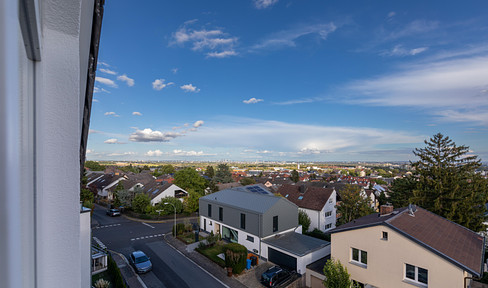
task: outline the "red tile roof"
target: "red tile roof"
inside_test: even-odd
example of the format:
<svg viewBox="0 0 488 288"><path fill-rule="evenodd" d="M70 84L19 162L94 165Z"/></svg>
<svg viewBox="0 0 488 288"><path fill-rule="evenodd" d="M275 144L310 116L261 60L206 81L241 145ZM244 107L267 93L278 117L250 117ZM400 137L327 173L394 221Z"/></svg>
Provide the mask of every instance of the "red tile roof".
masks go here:
<svg viewBox="0 0 488 288"><path fill-rule="evenodd" d="M318 211L322 210L324 206L327 202L334 190L333 188L325 188L306 186L302 187L306 188L305 193L301 193L300 190L301 185L297 185L283 184L278 190L277 192L301 208L309 209ZM299 199L300 196L303 199Z"/></svg>

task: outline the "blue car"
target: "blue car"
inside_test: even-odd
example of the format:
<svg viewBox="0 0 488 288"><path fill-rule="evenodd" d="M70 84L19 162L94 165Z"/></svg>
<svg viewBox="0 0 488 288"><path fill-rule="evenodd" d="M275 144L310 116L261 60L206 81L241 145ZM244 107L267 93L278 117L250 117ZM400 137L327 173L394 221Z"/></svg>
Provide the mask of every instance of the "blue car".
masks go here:
<svg viewBox="0 0 488 288"><path fill-rule="evenodd" d="M149 257L147 257L145 253L141 251L134 251L136 252L132 252L129 258L131 263L134 267L137 273L145 273L151 270L152 270L152 264Z"/></svg>

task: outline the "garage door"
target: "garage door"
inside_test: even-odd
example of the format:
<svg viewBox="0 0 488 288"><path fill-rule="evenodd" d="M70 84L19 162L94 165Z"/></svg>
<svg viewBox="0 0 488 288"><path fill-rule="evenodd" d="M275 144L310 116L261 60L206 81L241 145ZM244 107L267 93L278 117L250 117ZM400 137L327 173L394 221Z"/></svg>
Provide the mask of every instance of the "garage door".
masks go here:
<svg viewBox="0 0 488 288"><path fill-rule="evenodd" d="M322 280L318 278L313 275L311 275L311 288L322 288L324 287L323 280Z"/></svg>
<svg viewBox="0 0 488 288"><path fill-rule="evenodd" d="M291 270L297 270L297 259L294 257L281 252L269 247L268 248L268 260L280 266L287 268Z"/></svg>

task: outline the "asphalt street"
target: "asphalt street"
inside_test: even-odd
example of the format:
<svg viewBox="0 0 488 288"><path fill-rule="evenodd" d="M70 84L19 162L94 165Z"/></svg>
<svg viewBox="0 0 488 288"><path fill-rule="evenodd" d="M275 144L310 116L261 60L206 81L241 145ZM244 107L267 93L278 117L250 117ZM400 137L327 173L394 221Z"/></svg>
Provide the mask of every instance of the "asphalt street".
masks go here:
<svg viewBox="0 0 488 288"><path fill-rule="evenodd" d="M105 214L106 209L100 206L96 206L93 217L100 225L92 230L92 234L104 243L108 249L121 253L128 259L131 252L141 250L149 256L153 265L153 270L145 274L141 274L140 277L148 288L164 287L168 288L207 287L225 287L218 281L177 251L167 244L163 237L166 233L170 234L173 225L172 221L165 223L149 223L134 221L121 217L111 217Z"/></svg>

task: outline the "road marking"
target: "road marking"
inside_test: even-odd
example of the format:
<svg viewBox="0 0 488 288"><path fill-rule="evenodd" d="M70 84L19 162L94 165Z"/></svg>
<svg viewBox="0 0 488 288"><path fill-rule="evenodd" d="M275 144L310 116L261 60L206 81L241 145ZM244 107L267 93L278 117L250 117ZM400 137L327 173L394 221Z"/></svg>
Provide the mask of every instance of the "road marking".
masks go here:
<svg viewBox="0 0 488 288"><path fill-rule="evenodd" d="M107 225L95 227L92 229L100 229L104 228L113 227L119 226L122 224L110 224L112 225Z"/></svg>
<svg viewBox="0 0 488 288"><path fill-rule="evenodd" d="M152 238L158 237L162 237L166 234L154 234L156 235L151 235L139 237L130 239L132 241L147 239Z"/></svg>
<svg viewBox="0 0 488 288"><path fill-rule="evenodd" d="M155 227L152 226L144 222L141 222L142 224L154 229Z"/></svg>

